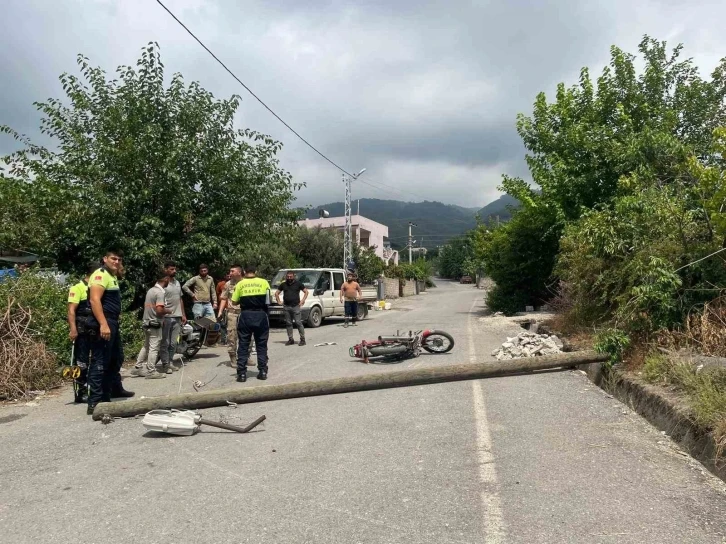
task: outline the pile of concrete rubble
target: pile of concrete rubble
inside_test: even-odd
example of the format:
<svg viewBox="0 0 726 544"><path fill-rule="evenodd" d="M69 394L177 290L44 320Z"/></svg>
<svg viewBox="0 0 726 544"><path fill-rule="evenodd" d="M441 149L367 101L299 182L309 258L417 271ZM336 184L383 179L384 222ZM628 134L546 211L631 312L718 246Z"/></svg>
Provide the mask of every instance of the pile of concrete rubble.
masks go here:
<svg viewBox="0 0 726 544"><path fill-rule="evenodd" d="M556 335L539 334L532 332L523 332L512 338L508 337L501 347L493 351L491 355L495 357L499 360L507 360L519 358L531 357L549 355L561 353L563 348L563 343Z"/></svg>

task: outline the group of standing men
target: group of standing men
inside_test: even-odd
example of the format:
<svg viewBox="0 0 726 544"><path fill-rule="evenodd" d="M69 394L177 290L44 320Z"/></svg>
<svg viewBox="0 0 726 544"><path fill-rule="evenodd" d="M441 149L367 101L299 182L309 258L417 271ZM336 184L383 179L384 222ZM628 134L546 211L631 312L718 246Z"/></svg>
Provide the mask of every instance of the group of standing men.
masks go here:
<svg viewBox="0 0 726 544"><path fill-rule="evenodd" d="M173 363L178 341L187 320L183 299L184 293L192 298L194 318L226 319L228 353L231 367L236 367L238 383L247 381L247 366L256 366L249 358L256 346L258 371L257 378L266 381L268 370L267 344L269 336L269 322L268 313L270 286L266 280L256 277L256 266L232 266L218 300L217 291L207 265L200 265L198 274L182 285L176 279L177 265L169 260L157 275L155 285L148 290L144 305L142 323L145 335L144 344L131 375L148 379L159 379L180 369ZM135 394L123 388L120 372L124 357L119 328L121 297L119 282L124 273L122 252L110 249L103 258L101 266L89 265L86 277L70 289L68 300L68 320L76 365L80 371L75 380L75 402L88 404L87 412L91 415L98 402L109 402L112 397L131 397ZM308 296L308 290L295 276L294 272L287 272L285 281L277 289L275 296L278 305L282 296L289 345L293 345L293 322L298 326L301 347L306 344L300 310ZM350 274L339 295L346 303L346 315L355 318L360 287Z"/></svg>
<svg viewBox="0 0 726 544"><path fill-rule="evenodd" d="M229 333L228 350L231 366L237 365L237 381L245 381L253 337L257 348L258 379L267 380L267 342L269 335L269 323L267 315L270 288L267 281L256 277L256 267L249 265L246 271L237 264L230 269L230 280L225 286L218 309L214 284L206 265L200 265L199 274L182 285L176 279L177 268L175 263L168 261L157 275L155 285L148 290L144 305L142 323L145 335L144 344L131 375L151 379L163 378L179 369L174 363L178 339L187 320L183 300L183 292L193 299L193 313L195 318L208 317L214 320L216 309L218 318L226 316ZM121 294L118 281L123 277L123 254L116 250L109 250L103 258L101 266L89 265L86 276L70 289L68 299L69 336L74 343L74 359L79 371L74 383L76 403L88 403L87 413L91 414L98 403L121 397L131 397L135 394L123 388L120 372L124 357L119 328L121 308ZM157 371L157 360L161 367Z"/></svg>

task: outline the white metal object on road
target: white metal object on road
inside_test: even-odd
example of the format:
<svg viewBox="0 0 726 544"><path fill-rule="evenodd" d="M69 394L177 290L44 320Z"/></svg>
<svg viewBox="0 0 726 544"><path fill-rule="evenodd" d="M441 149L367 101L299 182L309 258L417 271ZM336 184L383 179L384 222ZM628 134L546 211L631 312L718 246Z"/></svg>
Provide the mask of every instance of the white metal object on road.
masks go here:
<svg viewBox="0 0 726 544"><path fill-rule="evenodd" d="M337 343L335 342L325 342L323 343L315 344L314 347L318 347L327 346L337 345Z"/></svg>
<svg viewBox="0 0 726 544"><path fill-rule="evenodd" d="M144 415L142 422L143 426L149 431L160 432L177 435L186 436L192 435L198 428L197 420L198 416L195 412L191 411L153 410Z"/></svg>
<svg viewBox="0 0 726 544"><path fill-rule="evenodd" d="M145 414L142 423L148 431L158 432L183 436L188 436L193 434L198 430L200 425L205 425L228 430L240 433L246 433L252 430L267 418L263 415L258 418L246 427L240 427L221 422L217 422L205 419L200 414L190 410L182 411L171 409L173 410L153 410Z"/></svg>

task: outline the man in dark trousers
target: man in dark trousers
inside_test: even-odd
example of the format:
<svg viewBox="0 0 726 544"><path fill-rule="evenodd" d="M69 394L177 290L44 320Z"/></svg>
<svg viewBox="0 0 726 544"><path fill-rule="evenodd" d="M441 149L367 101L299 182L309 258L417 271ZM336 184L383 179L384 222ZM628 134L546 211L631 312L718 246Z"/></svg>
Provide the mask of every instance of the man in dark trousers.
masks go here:
<svg viewBox="0 0 726 544"><path fill-rule="evenodd" d="M121 296L117 277L122 266L122 253L116 250L108 250L103 259L104 264L91 275L89 283L89 298L93 316L89 320L89 326L94 332L91 348L92 358L88 373L88 383L89 389L87 414L91 415L98 402L110 402L112 396L130 397L134 394L123 389L118 371L122 363L123 352L119 328L119 320L121 312Z"/></svg>
<svg viewBox="0 0 726 544"><path fill-rule="evenodd" d="M268 365L267 346L269 335L269 327L268 312L270 285L265 279L256 277L256 266L248 264L245 268L245 276L236 284L231 301L241 307L237 325L238 339L237 366L237 382L245 382L247 378L247 364L249 357L250 340L253 336L257 347L258 379L267 380Z"/></svg>
<svg viewBox="0 0 726 544"><path fill-rule="evenodd" d="M303 347L306 343L305 338L305 331L301 316L301 308L304 304L308 295L308 291L304 284L295 278L294 272L288 270L285 281L280 284L275 294L276 302L281 305L280 294L283 294L283 305L287 332L289 340L286 345L290 346L295 344L293 334L293 320L296 324L300 337L299 345ZM303 292L302 302L300 299L300 292Z"/></svg>
<svg viewBox="0 0 726 544"><path fill-rule="evenodd" d="M76 403L85 403L87 399L87 377L90 349L90 340L87 319L92 316L88 293L88 285L89 277L96 269L96 264L90 263L86 270L86 274L82 280L70 288L68 298L68 305L67 318L69 326L69 336L74 345L73 356L75 365L80 369L80 374L75 380L74 386Z"/></svg>

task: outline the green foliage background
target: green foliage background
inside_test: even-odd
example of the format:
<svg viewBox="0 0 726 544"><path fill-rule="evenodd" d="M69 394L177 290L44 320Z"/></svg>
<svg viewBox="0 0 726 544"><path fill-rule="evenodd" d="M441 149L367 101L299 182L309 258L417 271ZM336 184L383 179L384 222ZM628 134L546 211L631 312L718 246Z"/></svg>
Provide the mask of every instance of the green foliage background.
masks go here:
<svg viewBox="0 0 726 544"><path fill-rule="evenodd" d="M681 44L670 50L666 44L645 36L639 45L637 56L612 46L609 63L595 81L584 67L576 86L559 85L551 101L542 93L536 97L531 115L518 115L517 129L528 151L526 158L535 187L520 179L503 177L502 189L523 204L503 226L480 225L466 236L444 248L438 266L443 275L457 278L472 264L480 265L498 284L488 295L489 308L512 313L553 298L581 326L607 324L624 335L647 336L661 328L678 326L687 314L726 289L726 269L722 255L691 264L726 246L726 167L726 58L719 63L709 78L702 78L691 59L683 59Z"/></svg>

